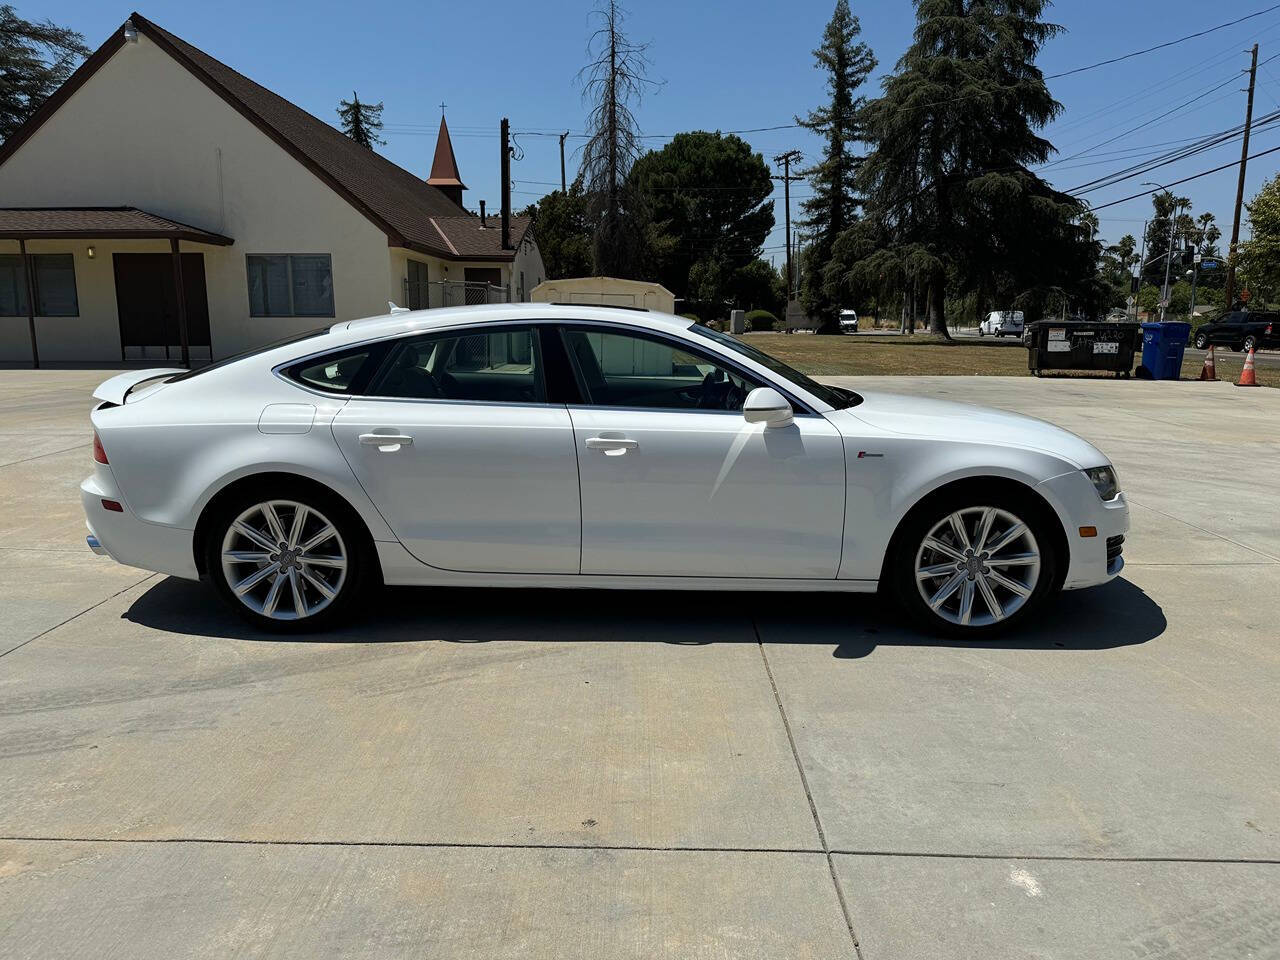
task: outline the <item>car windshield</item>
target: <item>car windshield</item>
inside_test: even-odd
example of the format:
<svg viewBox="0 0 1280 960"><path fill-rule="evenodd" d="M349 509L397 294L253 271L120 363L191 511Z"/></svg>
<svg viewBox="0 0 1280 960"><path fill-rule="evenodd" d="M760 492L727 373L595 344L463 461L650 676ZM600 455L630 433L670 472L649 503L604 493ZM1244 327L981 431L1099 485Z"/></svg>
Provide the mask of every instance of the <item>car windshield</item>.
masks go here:
<svg viewBox="0 0 1280 960"><path fill-rule="evenodd" d="M854 406L862 402L862 397L852 390L822 384L758 349L732 336L694 322L690 327L689 331L712 340L731 350L760 364L796 386L804 390L835 409L842 409Z"/></svg>
<svg viewBox="0 0 1280 960"><path fill-rule="evenodd" d="M176 375L170 378L165 382L176 382L188 379L271 350L294 343L300 342L326 333L329 328L323 327L274 341L267 344Z"/></svg>

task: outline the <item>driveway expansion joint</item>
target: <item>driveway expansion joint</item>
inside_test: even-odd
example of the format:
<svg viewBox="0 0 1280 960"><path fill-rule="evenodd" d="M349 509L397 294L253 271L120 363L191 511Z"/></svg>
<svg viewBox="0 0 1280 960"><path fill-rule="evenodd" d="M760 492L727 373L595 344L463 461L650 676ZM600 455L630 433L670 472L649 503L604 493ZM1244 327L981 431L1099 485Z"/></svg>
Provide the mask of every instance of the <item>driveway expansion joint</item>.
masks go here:
<svg viewBox="0 0 1280 960"><path fill-rule="evenodd" d="M751 623L761 657L788 741L789 745L810 810L837 898L858 960L863 960L861 945L853 924L850 910L836 871L833 858L798 750L788 717L760 635L757 623L752 616Z"/></svg>

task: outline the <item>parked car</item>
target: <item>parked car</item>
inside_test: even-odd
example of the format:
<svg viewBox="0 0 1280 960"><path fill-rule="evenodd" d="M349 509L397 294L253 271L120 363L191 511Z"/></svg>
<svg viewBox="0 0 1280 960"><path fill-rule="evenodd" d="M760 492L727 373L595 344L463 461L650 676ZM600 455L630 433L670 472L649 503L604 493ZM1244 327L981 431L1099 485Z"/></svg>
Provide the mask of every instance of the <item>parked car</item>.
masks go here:
<svg viewBox="0 0 1280 960"><path fill-rule="evenodd" d="M1024 331L1024 311L993 311L979 324L978 331L980 337L990 335L998 337L1010 336L1021 337Z"/></svg>
<svg viewBox="0 0 1280 960"><path fill-rule="evenodd" d="M855 311L850 309L844 309L840 311L839 322L842 333L857 333L859 328L859 318Z"/></svg>
<svg viewBox="0 0 1280 960"><path fill-rule="evenodd" d="M1227 312L1215 320L1201 325L1193 334L1193 343L1196 348L1203 349L1210 345L1227 346L1238 352L1253 349L1280 349L1280 314L1273 312L1236 310Z"/></svg>
<svg viewBox="0 0 1280 960"><path fill-rule="evenodd" d="M81 486L91 548L123 563L179 577L207 579L230 606L260 628L317 630L341 615L376 616L378 605L363 598L377 584L452 586L873 592L883 585L927 630L976 637L1036 619L1051 594L1105 582L1118 574L1129 512L1110 461L1090 443L1049 423L978 406L822 385L735 337L677 317L636 309L528 303L427 310L346 322L196 370L159 369L123 372L97 387L92 413L94 471Z"/></svg>

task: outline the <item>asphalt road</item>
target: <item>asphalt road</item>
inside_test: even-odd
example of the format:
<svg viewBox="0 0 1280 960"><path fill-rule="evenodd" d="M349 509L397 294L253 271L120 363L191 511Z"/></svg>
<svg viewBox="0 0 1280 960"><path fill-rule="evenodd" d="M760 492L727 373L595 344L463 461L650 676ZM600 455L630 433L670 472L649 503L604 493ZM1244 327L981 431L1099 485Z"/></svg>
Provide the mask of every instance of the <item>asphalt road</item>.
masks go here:
<svg viewBox="0 0 1280 960"><path fill-rule="evenodd" d="M1104 587L1063 596L1037 625L1000 643L959 645L916 634L870 596L393 590L370 620L324 637L285 639L249 631L202 586L121 567L86 552L75 484L89 471L88 390L109 372L0 372L0 800L0 957L17 958L638 958L1274 958L1280 955L1280 536L1279 392L1210 384L1032 378L912 378L910 392L982 402L1055 420L1095 441L1114 458L1133 510L1123 577ZM908 381L856 379L854 388L904 389Z"/></svg>

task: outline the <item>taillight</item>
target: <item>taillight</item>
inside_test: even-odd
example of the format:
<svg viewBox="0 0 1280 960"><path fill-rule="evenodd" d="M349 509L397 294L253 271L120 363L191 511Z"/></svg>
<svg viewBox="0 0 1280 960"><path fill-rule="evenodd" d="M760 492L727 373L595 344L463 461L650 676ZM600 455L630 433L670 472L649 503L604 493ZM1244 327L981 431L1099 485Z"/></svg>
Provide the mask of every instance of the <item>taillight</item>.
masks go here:
<svg viewBox="0 0 1280 960"><path fill-rule="evenodd" d="M108 464L108 459L100 439L95 430L93 437L93 458L96 462L104 465Z"/></svg>

